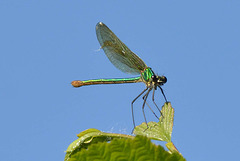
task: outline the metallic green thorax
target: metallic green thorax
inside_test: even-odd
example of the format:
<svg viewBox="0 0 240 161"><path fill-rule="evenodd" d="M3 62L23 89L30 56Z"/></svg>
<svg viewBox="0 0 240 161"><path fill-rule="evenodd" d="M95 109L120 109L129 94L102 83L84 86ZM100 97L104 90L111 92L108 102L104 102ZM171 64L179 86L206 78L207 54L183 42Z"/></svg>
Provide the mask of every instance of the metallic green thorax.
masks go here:
<svg viewBox="0 0 240 161"><path fill-rule="evenodd" d="M153 75L155 75L153 71L152 72L151 67L150 69L149 67L145 69L141 74L142 78L144 82L148 82L151 81Z"/></svg>

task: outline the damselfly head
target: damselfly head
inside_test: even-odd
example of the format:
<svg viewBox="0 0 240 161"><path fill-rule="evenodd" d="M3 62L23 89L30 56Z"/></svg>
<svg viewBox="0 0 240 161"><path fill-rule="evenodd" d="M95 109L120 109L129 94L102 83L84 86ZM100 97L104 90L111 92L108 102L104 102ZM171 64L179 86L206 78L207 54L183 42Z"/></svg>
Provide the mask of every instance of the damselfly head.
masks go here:
<svg viewBox="0 0 240 161"><path fill-rule="evenodd" d="M160 85L162 85L166 83L167 82L167 78L164 76L155 76L155 74L153 78L152 76L152 80Z"/></svg>

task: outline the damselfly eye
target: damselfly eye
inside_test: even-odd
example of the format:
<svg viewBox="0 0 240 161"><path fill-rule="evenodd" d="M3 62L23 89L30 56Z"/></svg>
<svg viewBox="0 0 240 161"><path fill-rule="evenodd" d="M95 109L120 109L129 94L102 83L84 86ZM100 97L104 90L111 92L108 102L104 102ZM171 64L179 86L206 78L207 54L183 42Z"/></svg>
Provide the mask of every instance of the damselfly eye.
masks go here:
<svg viewBox="0 0 240 161"><path fill-rule="evenodd" d="M166 83L167 82L167 78L164 76L162 76L161 79L163 83Z"/></svg>

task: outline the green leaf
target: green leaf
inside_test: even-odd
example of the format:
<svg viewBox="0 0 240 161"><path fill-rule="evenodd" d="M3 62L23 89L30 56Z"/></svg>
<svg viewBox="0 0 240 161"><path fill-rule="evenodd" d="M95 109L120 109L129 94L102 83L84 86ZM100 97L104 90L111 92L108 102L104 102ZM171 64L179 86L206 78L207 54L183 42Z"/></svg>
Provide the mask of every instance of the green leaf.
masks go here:
<svg viewBox="0 0 240 161"><path fill-rule="evenodd" d="M171 154L168 152L164 150L164 148L159 145L158 146L152 143L150 139L146 137L142 136L137 136L133 138L123 137L116 137L112 140L109 142L98 142L94 144L89 145L87 149L84 148L77 152L73 154L72 154L70 158L68 158L68 161L157 161L161 160L170 161L184 161L185 159L180 155L176 153Z"/></svg>
<svg viewBox="0 0 240 161"><path fill-rule="evenodd" d="M170 153L179 153L180 155L180 153L177 149L172 142L169 142L165 144L168 149L169 149Z"/></svg>
<svg viewBox="0 0 240 161"><path fill-rule="evenodd" d="M133 133L137 135L141 135L146 136L152 139L157 140L169 142L171 142L171 137L173 125L174 110L172 107L170 102L166 102L163 106L161 112L162 112L162 116L160 118L158 123L154 122L149 122L147 127L146 123L143 123L135 128Z"/></svg>
<svg viewBox="0 0 240 161"><path fill-rule="evenodd" d="M88 129L84 131L77 135L79 138L70 144L66 151L66 155L64 160L67 161L71 158L71 156L82 149L86 149L92 144L99 142L107 142L113 139L114 138L134 138L133 136L129 135L119 134L109 133L105 133L100 131L96 129Z"/></svg>

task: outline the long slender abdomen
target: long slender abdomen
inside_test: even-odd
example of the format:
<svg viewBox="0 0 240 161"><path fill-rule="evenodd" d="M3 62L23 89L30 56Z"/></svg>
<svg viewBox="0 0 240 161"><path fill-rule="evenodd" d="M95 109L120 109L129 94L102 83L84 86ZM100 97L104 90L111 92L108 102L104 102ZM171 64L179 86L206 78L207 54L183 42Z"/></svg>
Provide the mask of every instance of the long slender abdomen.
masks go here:
<svg viewBox="0 0 240 161"><path fill-rule="evenodd" d="M72 81L72 83L71 83L74 87L78 87L90 85L105 84L113 84L122 83L118 81L116 82L117 81L104 80L98 79L100 80L92 80L82 81L78 80L76 81Z"/></svg>
<svg viewBox="0 0 240 161"><path fill-rule="evenodd" d="M137 77L133 78L126 78L120 79L122 78L116 79L96 79L92 80L80 81L81 80L72 81L72 86L77 87L79 87L89 85L105 84L116 84L129 83L133 83L142 82L141 77Z"/></svg>

